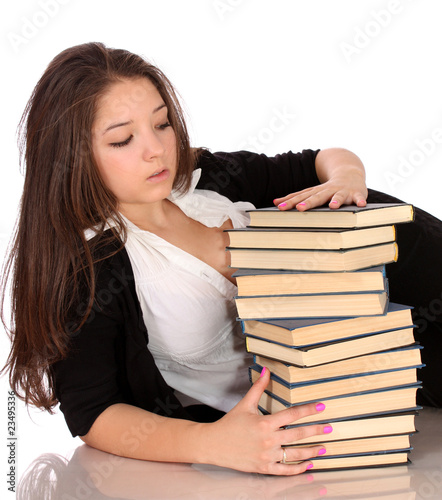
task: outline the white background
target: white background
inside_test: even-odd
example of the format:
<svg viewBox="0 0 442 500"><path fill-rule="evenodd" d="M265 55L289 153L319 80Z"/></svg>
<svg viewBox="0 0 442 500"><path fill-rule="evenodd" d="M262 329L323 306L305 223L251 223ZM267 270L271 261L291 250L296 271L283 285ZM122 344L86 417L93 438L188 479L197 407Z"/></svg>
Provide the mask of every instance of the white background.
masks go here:
<svg viewBox="0 0 442 500"><path fill-rule="evenodd" d="M366 165L368 185L396 196L442 218L442 208L439 201L442 151L441 3L437 0L254 0L164 0L160 1L22 0L6 3L2 9L0 46L2 55L0 203L0 242L3 255L14 222L23 179L19 171L16 129L22 112L36 82L52 58L66 47L90 41L100 41L112 47L124 48L143 55L162 69L178 89L188 115L193 144L209 147L212 151L246 149L269 154L306 148L346 147L359 155ZM67 453L80 443L70 437L61 415L50 416L32 410L29 415L20 403L18 419L19 437L18 443L19 477L30 462L44 452ZM0 379L0 443L3 450L6 442L6 421L7 379ZM8 349L6 337L2 334L0 344L4 355ZM4 473L0 477L0 491L6 490Z"/></svg>

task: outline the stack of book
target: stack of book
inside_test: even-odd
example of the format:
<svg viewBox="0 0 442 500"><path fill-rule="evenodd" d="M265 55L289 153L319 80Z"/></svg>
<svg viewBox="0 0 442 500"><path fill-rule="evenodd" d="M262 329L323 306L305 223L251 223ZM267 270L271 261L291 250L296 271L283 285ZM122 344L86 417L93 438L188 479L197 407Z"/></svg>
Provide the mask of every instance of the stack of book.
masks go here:
<svg viewBox="0 0 442 500"><path fill-rule="evenodd" d="M258 378L263 366L271 371L271 381L260 401L260 410L264 413L274 413L288 407L309 402L323 402L327 408L322 412L293 422L293 427L323 422L332 424L333 433L308 438L286 446L324 445L327 454L314 459L314 470L402 464L407 463L411 435L415 430L414 420L419 408L416 404L416 392L420 386L417 376L417 368L421 367L420 347L414 340L411 307L389 302L385 264L397 261L398 252L394 225L413 221L413 206L405 204L369 204L365 207L346 206L336 210L321 208L300 212L295 210L281 211L275 208L253 210L249 212L251 221L247 228L229 230L231 267L236 269L238 295L235 299L246 340L247 350L254 354L254 365L249 368L252 383Z"/></svg>

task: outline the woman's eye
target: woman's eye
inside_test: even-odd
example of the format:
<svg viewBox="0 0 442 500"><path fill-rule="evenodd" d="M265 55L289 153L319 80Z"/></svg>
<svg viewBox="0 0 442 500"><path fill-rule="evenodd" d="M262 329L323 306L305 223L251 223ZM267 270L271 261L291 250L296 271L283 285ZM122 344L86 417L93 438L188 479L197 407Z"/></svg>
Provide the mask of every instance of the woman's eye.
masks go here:
<svg viewBox="0 0 442 500"><path fill-rule="evenodd" d="M117 148L119 148L128 145L131 140L132 140L133 136L134 135L130 135L125 141L113 143L110 143L110 146Z"/></svg>
<svg viewBox="0 0 442 500"><path fill-rule="evenodd" d="M171 126L170 122L166 122L158 126L159 129L163 130L170 126Z"/></svg>

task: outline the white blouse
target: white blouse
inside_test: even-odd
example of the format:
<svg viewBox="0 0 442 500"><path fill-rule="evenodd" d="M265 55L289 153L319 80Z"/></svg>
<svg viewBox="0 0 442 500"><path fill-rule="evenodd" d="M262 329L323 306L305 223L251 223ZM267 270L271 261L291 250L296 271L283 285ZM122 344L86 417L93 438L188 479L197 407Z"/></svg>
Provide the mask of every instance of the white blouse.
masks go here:
<svg viewBox="0 0 442 500"><path fill-rule="evenodd" d="M149 348L161 373L170 387L174 388L178 398L183 405L203 403L223 411L229 411L242 398L249 388L248 367L251 363L251 357L246 351L234 300L238 288L211 266L154 234L139 228L126 218L127 228L127 238L126 247L134 272L136 290L149 336ZM173 191L168 198L189 217L209 227L219 227L229 218L234 228L247 226L250 217L244 211L255 207L249 202L233 202L213 191L194 189L202 173L199 168L193 174L191 189L183 196Z"/></svg>

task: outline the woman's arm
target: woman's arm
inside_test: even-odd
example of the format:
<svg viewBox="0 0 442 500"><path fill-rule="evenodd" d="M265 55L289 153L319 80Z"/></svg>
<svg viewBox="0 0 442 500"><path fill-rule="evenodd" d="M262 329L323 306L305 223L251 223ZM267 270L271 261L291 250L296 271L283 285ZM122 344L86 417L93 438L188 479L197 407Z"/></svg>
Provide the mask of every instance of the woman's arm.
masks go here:
<svg viewBox="0 0 442 500"><path fill-rule="evenodd" d="M275 199L273 203L283 210L295 208L302 211L329 203L330 208L337 208L345 204L355 204L359 206L365 206L368 193L365 181L365 169L360 159L353 153L345 149L337 148L331 148L320 151L316 156L315 165L317 176L321 184Z"/></svg>
<svg viewBox="0 0 442 500"><path fill-rule="evenodd" d="M310 404L294 407L272 415L261 416L257 411L258 401L270 379L270 374L267 369L264 374L252 387L240 403L217 422L209 423L197 423L186 420L164 417L130 405L118 404L108 407L96 420L89 431L81 440L95 448L117 455L131 458L154 461L193 463L204 463L233 468L241 471L282 475L290 475L304 472L312 464L308 459L317 456L323 446L315 446L302 448L290 448L286 449L287 461L302 461L302 463L291 465L279 463L283 457L281 445L307 437L324 433L325 425L319 424L290 429L280 428L301 418L319 413L323 408Z"/></svg>
<svg viewBox="0 0 442 500"><path fill-rule="evenodd" d="M233 201L250 201L257 209L271 206L275 198L290 193L296 192L320 184L316 171L315 161L318 151L306 150L296 153L289 152L270 157L266 155L245 151L212 153L205 151L200 155L197 167L201 167L201 177L196 187L217 192Z"/></svg>

